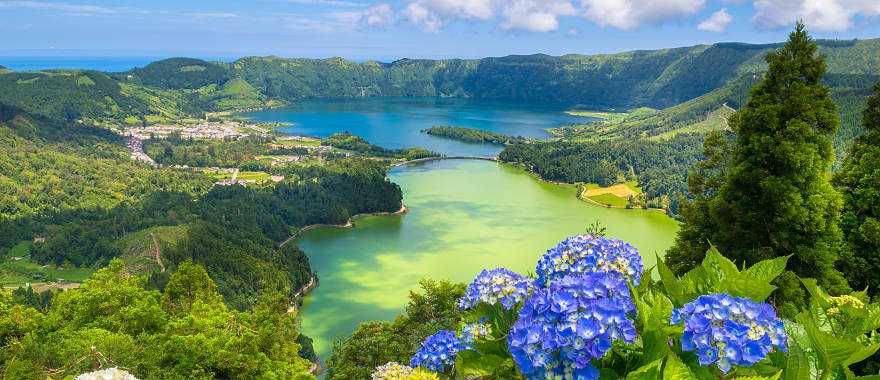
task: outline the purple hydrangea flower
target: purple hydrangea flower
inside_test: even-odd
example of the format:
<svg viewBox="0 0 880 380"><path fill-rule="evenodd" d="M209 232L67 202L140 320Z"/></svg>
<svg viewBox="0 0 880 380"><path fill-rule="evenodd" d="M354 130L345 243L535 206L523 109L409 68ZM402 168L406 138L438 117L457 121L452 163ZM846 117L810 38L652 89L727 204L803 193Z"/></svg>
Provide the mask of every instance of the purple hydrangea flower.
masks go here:
<svg viewBox="0 0 880 380"><path fill-rule="evenodd" d="M510 310L518 303L528 295L533 287L533 283L531 279L501 267L490 271L483 270L466 289L464 297L460 300L459 305L462 310L466 310L471 309L482 303L493 305L500 303L505 310Z"/></svg>
<svg viewBox="0 0 880 380"><path fill-rule="evenodd" d="M773 307L766 303L758 303L745 298L734 297L724 294L702 295L679 309L674 310L670 322L674 324L684 323L684 330L681 341L683 351L694 351L699 359L699 363L704 366L716 365L722 372L727 373L733 365L748 367L762 360L775 349L787 352L786 344L787 340L783 322L779 320Z"/></svg>
<svg viewBox="0 0 880 380"><path fill-rule="evenodd" d="M642 259L636 248L629 244L620 240L610 239L600 236L588 235L578 235L564 240L556 246L547 251L539 261L536 268L538 286L546 286L552 281L567 275L597 272L617 272L622 274L635 285L639 284L643 269Z"/></svg>
<svg viewBox="0 0 880 380"><path fill-rule="evenodd" d="M541 379L557 376L588 379L598 378L598 372L592 364L592 359L600 359L611 349L613 341L618 340L633 344L636 337L635 325L629 316L635 314L635 307L625 278L618 272L597 272L571 275L552 280L547 288L536 289L526 301L508 336L508 342L511 353L521 372L531 379Z"/></svg>

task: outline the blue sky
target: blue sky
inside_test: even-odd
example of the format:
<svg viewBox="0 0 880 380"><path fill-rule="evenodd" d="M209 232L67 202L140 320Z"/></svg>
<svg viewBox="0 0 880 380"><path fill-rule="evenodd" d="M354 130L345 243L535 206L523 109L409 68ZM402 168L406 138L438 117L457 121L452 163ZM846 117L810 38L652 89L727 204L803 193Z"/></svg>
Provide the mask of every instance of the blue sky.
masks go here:
<svg viewBox="0 0 880 380"><path fill-rule="evenodd" d="M796 19L803 19L817 38L880 38L880 0L389 0L153 0L149 1L107 0L32 1L0 0L0 55L94 55L238 57L248 55L274 55L318 58L336 56L359 60L372 59L476 57L539 53L558 55L570 53L590 54L671 47L726 41L762 43L782 41Z"/></svg>

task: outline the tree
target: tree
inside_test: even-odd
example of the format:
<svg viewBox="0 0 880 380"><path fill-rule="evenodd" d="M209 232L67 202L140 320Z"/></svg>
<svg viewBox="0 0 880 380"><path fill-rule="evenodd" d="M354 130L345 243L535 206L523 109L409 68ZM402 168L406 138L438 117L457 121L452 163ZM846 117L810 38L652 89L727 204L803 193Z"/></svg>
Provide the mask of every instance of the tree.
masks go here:
<svg viewBox="0 0 880 380"><path fill-rule="evenodd" d="M806 295L797 282L791 282L795 274L805 277L815 277L822 286L834 293L848 291L846 281L835 266L839 256L842 236L839 226L841 199L828 180L827 172L834 157L831 138L840 123L828 89L819 82L827 69L823 58L817 54L817 45L807 33L803 24L799 23L782 48L767 55L769 69L762 81L752 89L749 100L732 121L731 126L737 134L736 144L724 180L717 193L700 206L706 223L696 228L696 233L681 234L673 251L676 255L699 256L693 249L702 249L709 240L738 263L751 265L764 259L792 255L789 265L790 272L781 276L777 283L780 288L776 295L778 300L800 303ZM784 312L795 312L793 308L784 307ZM689 231L695 227L686 225L683 230Z"/></svg>
<svg viewBox="0 0 880 380"><path fill-rule="evenodd" d="M693 197L682 206L681 213L684 223L679 231L676 243L666 255L666 263L674 271L678 273L684 273L700 264L709 248L709 242L702 237L706 231L711 231L711 219L708 214L709 203L716 195L724 183L732 152L731 138L719 131L713 131L708 134L704 143L704 153L705 159L699 162L690 172L688 178L688 191Z"/></svg>
<svg viewBox="0 0 880 380"><path fill-rule="evenodd" d="M844 204L841 222L841 227L847 242L851 257L840 265L853 287L857 289L867 288L872 295L880 294L877 289L880 285L880 229L880 164L880 100L880 82L875 87L875 93L868 101L868 106L863 115L863 122L866 132L856 140L841 168L834 179L835 184L843 195Z"/></svg>

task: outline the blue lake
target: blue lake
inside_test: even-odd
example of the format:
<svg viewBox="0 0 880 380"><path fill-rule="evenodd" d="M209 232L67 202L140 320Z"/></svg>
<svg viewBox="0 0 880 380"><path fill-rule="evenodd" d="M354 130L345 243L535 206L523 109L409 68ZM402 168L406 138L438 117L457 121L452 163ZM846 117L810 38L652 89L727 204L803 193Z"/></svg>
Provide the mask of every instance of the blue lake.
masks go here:
<svg viewBox="0 0 880 380"><path fill-rule="evenodd" d="M335 100L306 100L296 102L289 107L248 113L244 115L255 121L292 123L282 131L292 134L324 137L341 132L348 132L364 138L371 143L387 148L422 147L447 155L489 156L498 154L501 150L500 146L485 144L470 144L425 134L422 130L438 125L474 128L516 136L539 138L551 137L544 129L576 123L583 123L591 119L567 115L565 107L481 100L441 98L375 98Z"/></svg>

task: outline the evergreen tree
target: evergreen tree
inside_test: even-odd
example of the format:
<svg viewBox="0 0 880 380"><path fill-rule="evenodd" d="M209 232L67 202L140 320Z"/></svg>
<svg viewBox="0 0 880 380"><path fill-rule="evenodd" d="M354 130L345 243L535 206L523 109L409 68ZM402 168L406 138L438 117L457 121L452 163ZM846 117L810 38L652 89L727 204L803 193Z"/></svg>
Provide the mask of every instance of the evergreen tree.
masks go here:
<svg viewBox="0 0 880 380"><path fill-rule="evenodd" d="M880 82L875 87L875 95L869 98L868 106L864 113L863 122L866 132L856 140L840 171L835 177L835 183L843 195L844 205L841 223L852 257L840 265L854 288L861 289L867 287L871 295L880 294L877 289L880 285L880 224Z"/></svg>
<svg viewBox="0 0 880 380"><path fill-rule="evenodd" d="M752 89L747 103L732 120L731 126L737 134L737 140L725 178L716 195L702 204L700 225L685 226L672 252L674 256L684 255L696 257L709 240L738 263L751 265L763 259L791 255L788 272L776 283L780 287L777 297L783 301L797 301L804 294L794 275L817 278L823 287L837 294L847 289L846 281L835 267L840 251L842 236L839 226L841 199L828 180L827 171L834 158L831 137L838 127L839 119L828 89L820 83L826 69L824 59L817 54L817 46L807 33L803 24L799 23L784 47L767 55L769 69L762 81ZM794 312L794 308L784 307L782 312Z"/></svg>
<svg viewBox="0 0 880 380"><path fill-rule="evenodd" d="M698 265L703 261L705 253L709 248L709 242L702 236L711 224L711 219L708 212L710 203L724 183L732 152L732 136L718 131L712 131L706 136L703 153L706 158L699 162L690 172L688 178L688 191L693 198L681 207L681 214L684 222L678 233L677 244L670 249L666 256L666 264L675 272L684 273Z"/></svg>

